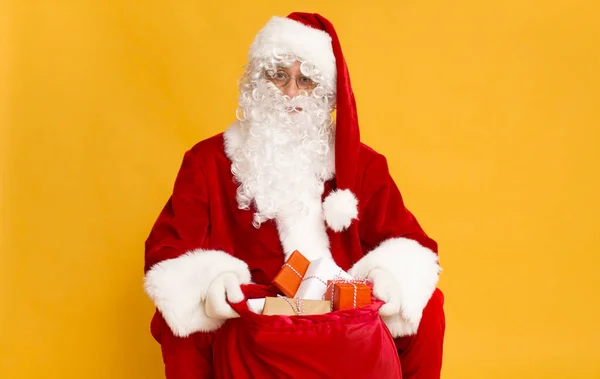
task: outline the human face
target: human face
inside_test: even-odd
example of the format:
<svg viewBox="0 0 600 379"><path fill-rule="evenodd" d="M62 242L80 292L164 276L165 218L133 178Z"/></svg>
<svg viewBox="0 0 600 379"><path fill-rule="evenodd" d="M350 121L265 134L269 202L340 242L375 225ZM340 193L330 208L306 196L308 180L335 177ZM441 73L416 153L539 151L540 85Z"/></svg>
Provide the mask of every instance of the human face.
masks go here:
<svg viewBox="0 0 600 379"><path fill-rule="evenodd" d="M276 72L271 77L269 74L269 79L280 89L283 94L291 98L295 97L302 91L306 91L309 95L317 84L311 79L301 73L301 62L295 62L291 67L278 67Z"/></svg>

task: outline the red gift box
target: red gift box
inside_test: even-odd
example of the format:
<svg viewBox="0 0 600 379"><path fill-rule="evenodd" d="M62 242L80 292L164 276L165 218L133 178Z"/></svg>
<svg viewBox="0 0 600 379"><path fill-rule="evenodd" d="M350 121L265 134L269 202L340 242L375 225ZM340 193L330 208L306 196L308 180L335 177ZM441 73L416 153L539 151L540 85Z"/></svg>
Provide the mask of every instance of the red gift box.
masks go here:
<svg viewBox="0 0 600 379"><path fill-rule="evenodd" d="M273 285L277 288L287 297L292 298L296 293L309 266L310 261L306 258L298 251L296 249L290 256L272 282Z"/></svg>
<svg viewBox="0 0 600 379"><path fill-rule="evenodd" d="M343 281L328 281L328 288L325 295L325 300L330 300L333 311L363 307L371 304L371 287L363 280L345 280Z"/></svg>

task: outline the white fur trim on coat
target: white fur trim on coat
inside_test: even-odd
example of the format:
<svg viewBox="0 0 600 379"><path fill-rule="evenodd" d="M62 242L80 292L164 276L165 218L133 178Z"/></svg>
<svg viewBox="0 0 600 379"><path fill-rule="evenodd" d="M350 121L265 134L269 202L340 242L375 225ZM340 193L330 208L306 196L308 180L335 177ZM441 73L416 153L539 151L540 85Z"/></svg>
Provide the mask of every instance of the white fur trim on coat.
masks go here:
<svg viewBox="0 0 600 379"><path fill-rule="evenodd" d="M404 238L392 238L385 241L358 261L349 271L352 276L371 279L375 284L377 279L371 277L371 273L375 268L387 271L395 280L388 285L395 287L388 289L399 295L401 310L399 314L383 317L383 319L391 333L394 337L415 334L421 319L423 310L433 293L437 285L441 269L438 263L438 256L431 250L422 246L415 240Z"/></svg>
<svg viewBox="0 0 600 379"><path fill-rule="evenodd" d="M246 263L222 251L196 249L176 258L166 260L156 264L145 274L144 289L156 306L173 332L177 336L184 337L199 331L206 332L216 330L223 324L225 320L209 318L206 314L204 304L209 286L218 276L224 273L232 273L236 274L241 284L248 284L251 280L251 275Z"/></svg>
<svg viewBox="0 0 600 379"><path fill-rule="evenodd" d="M353 220L357 218L358 214L358 201L354 194L347 189L333 191L324 199L323 206L324 217L327 224L333 231L340 232L348 228Z"/></svg>
<svg viewBox="0 0 600 379"><path fill-rule="evenodd" d="M321 207L320 197L305 199L303 211L285 215L279 215L275 217L280 240L287 259L294 250L298 250L310 261L320 258L327 257L332 258L329 248L329 240L326 229Z"/></svg>
<svg viewBox="0 0 600 379"><path fill-rule="evenodd" d="M277 55L283 55L287 54L294 55L315 65L321 72L325 80L331 88L335 88L336 72L336 62L331 43L331 37L326 32L312 28L292 19L274 16L267 23L259 32L251 45L249 55L250 59L263 58L268 58Z"/></svg>

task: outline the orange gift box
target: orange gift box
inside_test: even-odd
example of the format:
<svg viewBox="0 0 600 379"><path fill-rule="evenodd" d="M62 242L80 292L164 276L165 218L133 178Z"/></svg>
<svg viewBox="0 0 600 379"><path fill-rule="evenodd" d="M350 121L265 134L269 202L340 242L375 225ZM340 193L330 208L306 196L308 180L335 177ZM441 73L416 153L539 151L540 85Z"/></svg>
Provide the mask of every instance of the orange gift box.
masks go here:
<svg viewBox="0 0 600 379"><path fill-rule="evenodd" d="M329 281L328 285L329 288L325 296L325 300L330 300L332 305L332 310L340 310L356 308L367 306L371 304L371 287L363 282L341 282Z"/></svg>
<svg viewBox="0 0 600 379"><path fill-rule="evenodd" d="M290 256L272 282L273 285L277 288L287 297L291 298L295 295L310 264L309 260L303 256L300 252L296 250Z"/></svg>

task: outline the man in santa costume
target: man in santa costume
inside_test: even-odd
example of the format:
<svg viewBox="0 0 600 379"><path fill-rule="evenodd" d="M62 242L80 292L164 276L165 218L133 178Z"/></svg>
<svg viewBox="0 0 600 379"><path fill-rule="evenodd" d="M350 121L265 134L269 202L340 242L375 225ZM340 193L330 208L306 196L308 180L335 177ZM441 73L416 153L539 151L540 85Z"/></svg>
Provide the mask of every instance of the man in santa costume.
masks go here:
<svg viewBox="0 0 600 379"><path fill-rule="evenodd" d="M318 14L293 13L286 17L273 17L259 32L250 48L248 65L240 85L238 120L223 133L198 143L185 154L172 194L158 218L146 242L145 267L145 290L158 308L150 326L153 336L161 343L167 379L189 379L212 378L212 340L226 319L239 316L229 306L245 299L239 285L251 283L269 284L290 254L299 249L309 260L331 256L339 266L355 277L366 278L373 283L373 294L386 303L378 311L395 340L405 379L440 378L444 329L443 296L437 287L439 270L436 242L429 238L404 204L400 193L388 170L386 158L360 142L356 106L346 65L338 38L331 23ZM336 121L331 119L335 107Z"/></svg>

